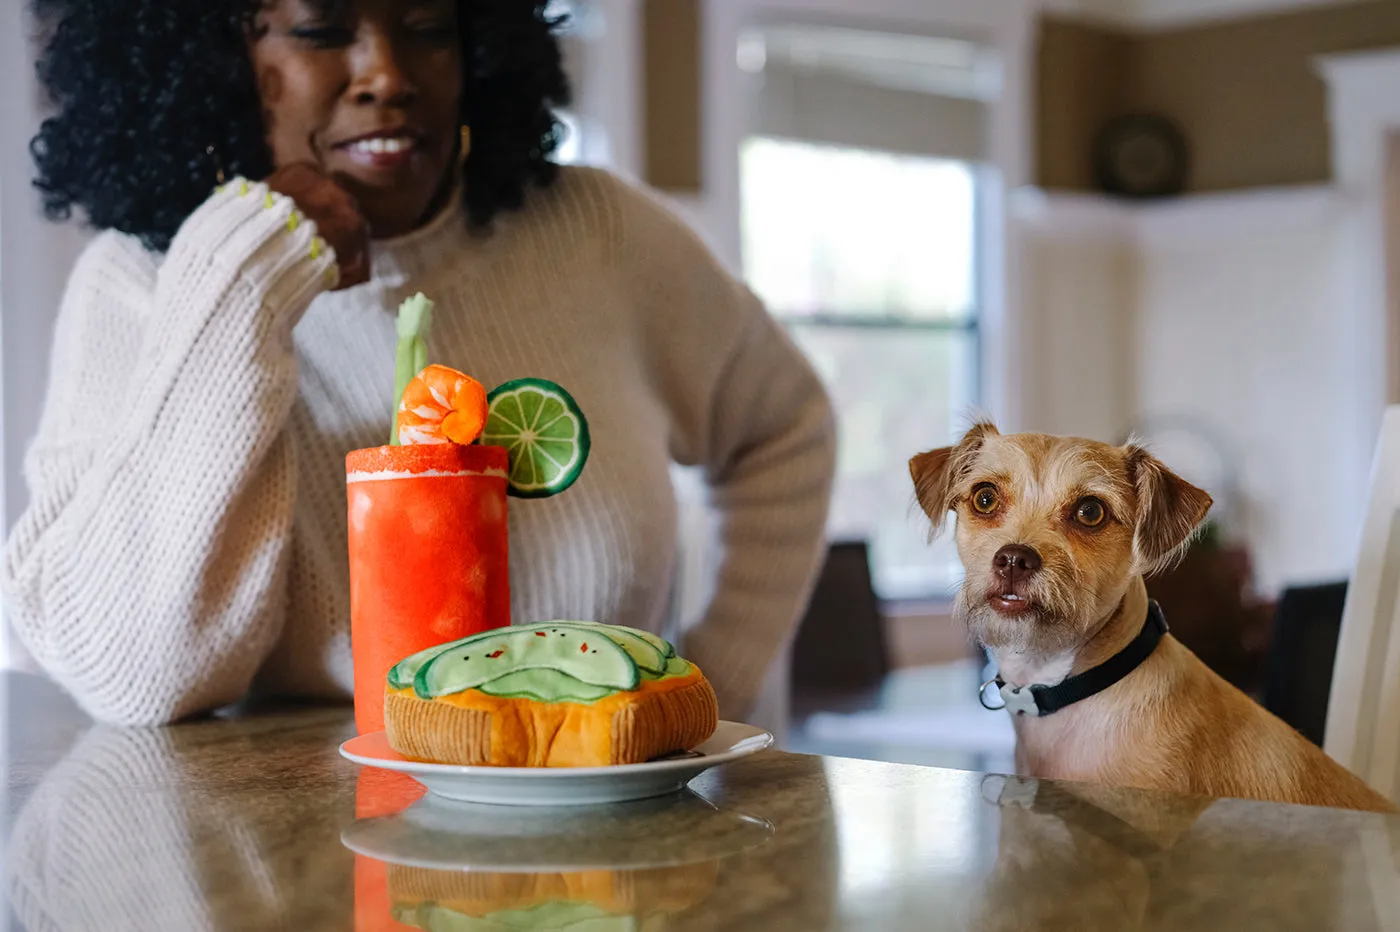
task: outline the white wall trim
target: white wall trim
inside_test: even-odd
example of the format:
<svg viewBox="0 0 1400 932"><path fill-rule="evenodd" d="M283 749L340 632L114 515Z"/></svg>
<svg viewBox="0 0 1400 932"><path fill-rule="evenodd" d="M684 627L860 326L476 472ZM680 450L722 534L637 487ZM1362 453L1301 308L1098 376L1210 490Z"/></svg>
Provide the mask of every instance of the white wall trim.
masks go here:
<svg viewBox="0 0 1400 932"><path fill-rule="evenodd" d="M1347 326L1349 316L1353 341L1355 398L1349 412L1356 438L1353 474L1345 479L1364 488L1389 391L1391 348L1388 318L1391 301L1400 301L1400 295L1389 295L1386 254L1397 246L1388 240L1386 203L1394 193L1387 175L1388 150L1392 136L1400 130L1400 98L1394 91L1400 84L1400 48L1320 56L1315 64L1327 84L1335 181L1354 203L1348 226L1349 292L1338 325Z"/></svg>
<svg viewBox="0 0 1400 932"><path fill-rule="evenodd" d="M1119 200L1092 193L1058 192L1024 185L1011 193L1011 211L1019 230L1029 234L1051 236L1073 242L1110 242L1133 238L1135 234L1135 207Z"/></svg>
<svg viewBox="0 0 1400 932"><path fill-rule="evenodd" d="M1169 248L1175 244L1198 244L1215 240L1236 240L1306 227L1335 218L1351 206L1351 198L1332 185L1311 185L1191 195L1167 201L1138 203L1093 193L1057 192L1024 186L1013 193L1013 212L1022 231L1075 241L1130 242L1142 248Z"/></svg>
<svg viewBox="0 0 1400 932"><path fill-rule="evenodd" d="M1198 243L1222 239L1235 240L1291 231L1334 219L1346 208L1347 200L1343 193L1329 184L1291 187L1267 188L1199 195L1186 199L1146 205L1138 215L1137 228L1139 242L1150 247L1159 247L1187 241Z"/></svg>
<svg viewBox="0 0 1400 932"><path fill-rule="evenodd" d="M1235 20L1255 18L1324 7L1349 5L1363 0L1043 0L1042 7L1046 12L1138 32L1157 32Z"/></svg>
<svg viewBox="0 0 1400 932"><path fill-rule="evenodd" d="M1385 137L1400 126L1400 96L1394 92L1400 84L1400 47L1391 48L1318 56L1315 60L1315 68L1328 86L1329 110L1335 176L1340 184L1352 188L1368 191L1382 180Z"/></svg>

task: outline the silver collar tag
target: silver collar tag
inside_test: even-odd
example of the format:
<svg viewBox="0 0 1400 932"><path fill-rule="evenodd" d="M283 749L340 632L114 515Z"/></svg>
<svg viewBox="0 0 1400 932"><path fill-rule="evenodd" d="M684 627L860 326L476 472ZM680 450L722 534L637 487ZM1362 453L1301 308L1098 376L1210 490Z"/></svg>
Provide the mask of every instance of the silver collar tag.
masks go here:
<svg viewBox="0 0 1400 932"><path fill-rule="evenodd" d="M979 700L985 709L996 711L1004 709L1014 715L1027 715L1040 718L1041 713L1030 686L1022 687L1015 687L1003 683L999 684L995 678L983 684L979 692ZM1001 705L994 705L989 702L988 689L995 686L1001 699Z"/></svg>

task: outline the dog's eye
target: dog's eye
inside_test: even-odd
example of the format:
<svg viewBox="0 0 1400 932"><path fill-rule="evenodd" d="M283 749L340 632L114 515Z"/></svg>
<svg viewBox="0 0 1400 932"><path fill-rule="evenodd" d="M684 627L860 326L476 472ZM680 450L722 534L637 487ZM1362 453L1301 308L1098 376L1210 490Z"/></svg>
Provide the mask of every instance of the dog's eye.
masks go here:
<svg viewBox="0 0 1400 932"><path fill-rule="evenodd" d="M988 484L983 484L973 489L972 507L978 514L987 515L993 513L999 504L999 500L996 488Z"/></svg>
<svg viewBox="0 0 1400 932"><path fill-rule="evenodd" d="M1090 528L1097 527L1103 523L1107 516L1106 508L1100 500L1092 497L1087 497L1080 500L1075 507L1075 520L1082 525Z"/></svg>

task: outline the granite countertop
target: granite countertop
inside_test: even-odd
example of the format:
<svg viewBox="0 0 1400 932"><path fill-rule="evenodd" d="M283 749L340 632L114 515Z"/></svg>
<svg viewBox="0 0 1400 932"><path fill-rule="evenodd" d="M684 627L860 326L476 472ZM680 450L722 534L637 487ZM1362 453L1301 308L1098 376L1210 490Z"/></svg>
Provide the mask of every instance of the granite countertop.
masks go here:
<svg viewBox="0 0 1400 932"><path fill-rule="evenodd" d="M90 724L57 690L38 678L8 674L6 885L12 929L464 930L569 929L578 932L641 930L1029 930L1400 929L1400 818L1240 801L1207 801L937 769L767 752L700 776L685 795L606 808L544 812L447 803L426 795L413 780L360 769L338 756L337 745L354 733L348 708L283 709L156 730L128 730Z"/></svg>

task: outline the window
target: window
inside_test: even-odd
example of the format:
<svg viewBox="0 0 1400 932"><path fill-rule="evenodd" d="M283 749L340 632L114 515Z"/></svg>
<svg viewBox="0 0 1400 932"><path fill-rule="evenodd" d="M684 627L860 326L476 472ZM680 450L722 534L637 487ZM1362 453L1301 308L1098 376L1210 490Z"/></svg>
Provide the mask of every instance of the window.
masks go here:
<svg viewBox="0 0 1400 932"><path fill-rule="evenodd" d="M971 161L889 153L755 135L746 140L741 153L743 261L749 283L810 357L832 395L840 428L839 465L829 532L833 538L869 540L876 591L886 600L936 598L951 594L961 575L950 534L929 546L927 522L915 505L906 463L912 454L951 441L979 396L978 217L979 168Z"/></svg>
<svg viewBox="0 0 1400 932"><path fill-rule="evenodd" d="M573 91L572 106L556 109L556 116L564 128L560 143L553 156L554 161L562 165L608 165L611 161L605 133L593 107L593 91L591 79L591 64L598 55L605 32L602 14L591 0L548 0L544 17L560 22L555 31L560 43L562 63Z"/></svg>
<svg viewBox="0 0 1400 932"><path fill-rule="evenodd" d="M576 114L566 110L556 111L556 117L563 126L563 135L559 147L554 154L554 160L560 165L575 165L583 163L583 129L580 120Z"/></svg>

